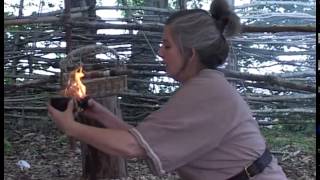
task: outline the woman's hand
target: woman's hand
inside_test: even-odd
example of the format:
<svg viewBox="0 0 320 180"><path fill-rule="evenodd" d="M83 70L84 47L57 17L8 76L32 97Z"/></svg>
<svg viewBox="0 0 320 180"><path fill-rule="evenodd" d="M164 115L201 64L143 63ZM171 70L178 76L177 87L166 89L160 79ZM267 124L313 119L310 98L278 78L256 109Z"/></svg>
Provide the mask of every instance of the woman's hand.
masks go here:
<svg viewBox="0 0 320 180"><path fill-rule="evenodd" d="M109 110L109 109L105 107L96 101L92 99L89 99L88 102L88 106L85 110L81 112L81 115L83 115L88 118L95 120L101 123L104 127L108 128L123 129L128 129L132 127L123 121Z"/></svg>
<svg viewBox="0 0 320 180"><path fill-rule="evenodd" d="M51 117L58 127L58 128L68 135L72 134L72 131L77 124L77 123L75 120L75 118L73 112L74 108L74 104L73 100L70 100L68 103L67 109L63 112L60 111L56 109L49 104L48 105L48 112L50 117Z"/></svg>
<svg viewBox="0 0 320 180"><path fill-rule="evenodd" d="M94 120L98 120L102 117L105 116L105 112L109 111L108 110L108 109L104 107L99 103L93 99L91 97L88 101L88 106L85 110L81 112L81 114L89 118L96 119Z"/></svg>

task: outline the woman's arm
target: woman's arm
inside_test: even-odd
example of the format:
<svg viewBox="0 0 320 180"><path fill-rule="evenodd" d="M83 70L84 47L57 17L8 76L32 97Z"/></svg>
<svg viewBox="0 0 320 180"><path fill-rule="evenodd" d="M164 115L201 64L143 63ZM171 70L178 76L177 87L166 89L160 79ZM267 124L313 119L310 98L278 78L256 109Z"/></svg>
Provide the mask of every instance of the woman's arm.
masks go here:
<svg viewBox="0 0 320 180"><path fill-rule="evenodd" d="M88 104L88 108L84 111L80 113L85 116L86 116L95 120L101 123L106 127L111 128L121 129L125 129L127 130L134 127L125 122L115 115L105 107L103 106L99 103L92 99L89 99Z"/></svg>
<svg viewBox="0 0 320 180"><path fill-rule="evenodd" d="M83 143L89 144L102 151L108 154L127 158L131 158L140 157L140 158L145 157L145 151L138 143L131 133L126 130L116 129L106 129L89 126L80 123L76 123L68 132L67 135L71 136L82 141Z"/></svg>
<svg viewBox="0 0 320 180"><path fill-rule="evenodd" d="M102 151L111 155L115 155L129 158L138 157L142 157L146 156L144 150L139 144L131 133L124 129L106 129L88 126L75 121L73 113L73 101L70 101L67 110L63 112L57 110L50 105L48 105L48 111L58 128L68 135L93 146Z"/></svg>

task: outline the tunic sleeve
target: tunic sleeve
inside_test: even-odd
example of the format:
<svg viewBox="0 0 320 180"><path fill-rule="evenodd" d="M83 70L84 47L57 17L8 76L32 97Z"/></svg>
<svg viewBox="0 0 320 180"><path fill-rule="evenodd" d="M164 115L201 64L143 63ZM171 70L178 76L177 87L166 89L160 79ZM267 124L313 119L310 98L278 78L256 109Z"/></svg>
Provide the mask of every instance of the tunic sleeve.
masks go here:
<svg viewBox="0 0 320 180"><path fill-rule="evenodd" d="M236 115L236 111L228 111L234 107L234 102L229 100L221 93L216 93L220 95L215 95L214 89L207 88L200 83L190 83L181 89L159 110L152 113L141 123L136 127L129 130L134 136L147 153L148 159L148 163L153 173L157 175L172 171L182 166L208 152L219 145L224 136L231 128L230 124Z"/></svg>

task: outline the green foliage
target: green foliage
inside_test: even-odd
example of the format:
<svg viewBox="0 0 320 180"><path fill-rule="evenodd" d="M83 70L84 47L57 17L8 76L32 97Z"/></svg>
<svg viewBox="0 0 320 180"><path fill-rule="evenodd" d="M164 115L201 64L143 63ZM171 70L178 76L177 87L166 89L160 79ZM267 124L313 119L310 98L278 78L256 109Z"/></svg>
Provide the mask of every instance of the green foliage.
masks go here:
<svg viewBox="0 0 320 180"><path fill-rule="evenodd" d="M304 151L310 153L314 153L316 149L315 144L316 140L315 136L315 132L314 130L312 134L307 135L305 131L290 131L285 128L276 126L275 125L272 129L266 128L262 128L262 133L266 139L266 140L268 144L272 149L276 150L280 148L284 147L288 145L295 148L295 149Z"/></svg>
<svg viewBox="0 0 320 180"><path fill-rule="evenodd" d="M4 12L4 18L11 17L13 17L14 16L13 12Z"/></svg>
<svg viewBox="0 0 320 180"><path fill-rule="evenodd" d="M48 7L51 7L49 8L54 7L55 7L55 5L51 3L48 3Z"/></svg>
<svg viewBox="0 0 320 180"><path fill-rule="evenodd" d="M34 11L31 13L31 16L38 16L38 12Z"/></svg>
<svg viewBox="0 0 320 180"><path fill-rule="evenodd" d="M10 32L11 31L30 31L30 33L33 29L37 29L37 25L33 24L27 24L25 25L18 25L10 26L6 27L6 31Z"/></svg>
<svg viewBox="0 0 320 180"><path fill-rule="evenodd" d="M294 132L304 132L302 133L306 136L310 136L314 134L315 134L315 124L307 123L305 124L289 124L285 126L284 126L281 128L285 131Z"/></svg>
<svg viewBox="0 0 320 180"><path fill-rule="evenodd" d="M5 138L4 139L4 153L6 154L12 151L12 146L10 142Z"/></svg>
<svg viewBox="0 0 320 180"><path fill-rule="evenodd" d="M130 6L143 6L144 4L144 0L127 0L127 5ZM124 5L124 0L117 0L117 5L125 6Z"/></svg>
<svg viewBox="0 0 320 180"><path fill-rule="evenodd" d="M64 145L68 143L68 137L66 135L62 135L58 137L60 138L57 139L57 143L62 144L60 145Z"/></svg>
<svg viewBox="0 0 320 180"><path fill-rule="evenodd" d="M4 85L9 85L13 84L13 79L11 78L4 78Z"/></svg>
<svg viewBox="0 0 320 180"><path fill-rule="evenodd" d="M117 5L120 6L143 6L144 4L144 0L117 0ZM122 11L121 15L122 14L125 17L129 17L129 15L127 11ZM125 3L126 1L126 5Z"/></svg>
<svg viewBox="0 0 320 180"><path fill-rule="evenodd" d="M6 72L9 70L3 69L5 70L4 73L4 77L5 75L4 80L4 85L10 85L14 83L13 78L9 78L5 76L12 74L10 73L12 72Z"/></svg>

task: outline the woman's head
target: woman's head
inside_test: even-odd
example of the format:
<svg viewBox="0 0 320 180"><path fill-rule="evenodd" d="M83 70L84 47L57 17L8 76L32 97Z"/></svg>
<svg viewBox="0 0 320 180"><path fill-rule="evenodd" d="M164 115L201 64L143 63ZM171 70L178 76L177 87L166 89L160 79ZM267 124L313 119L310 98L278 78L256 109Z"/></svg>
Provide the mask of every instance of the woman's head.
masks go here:
<svg viewBox="0 0 320 180"><path fill-rule="evenodd" d="M218 66L223 64L228 56L229 48L228 42L226 41L225 37L229 37L240 31L240 24L239 17L229 9L228 3L223 0L214 0L211 5L210 12L201 9L185 10L177 12L170 16L166 23L164 36L168 35L169 32L172 39L179 51L180 55L184 60L185 68L189 58L193 56L198 58L201 64L205 67L214 69ZM181 72L184 69L180 69Z"/></svg>

